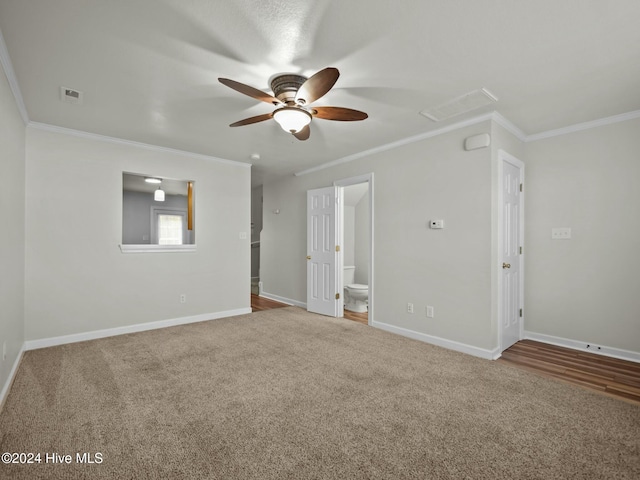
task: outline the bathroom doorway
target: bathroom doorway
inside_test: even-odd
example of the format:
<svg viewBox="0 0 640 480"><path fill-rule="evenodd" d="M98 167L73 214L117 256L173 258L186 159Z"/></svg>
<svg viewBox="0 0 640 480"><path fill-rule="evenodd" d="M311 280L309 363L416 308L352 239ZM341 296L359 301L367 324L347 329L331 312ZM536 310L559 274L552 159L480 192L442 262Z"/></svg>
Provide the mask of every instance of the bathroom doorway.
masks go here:
<svg viewBox="0 0 640 480"><path fill-rule="evenodd" d="M342 288L344 303L344 318L371 325L374 317L374 280L373 259L374 249L373 234L374 230L373 173L336 181L333 185L343 188L343 202L339 211L339 235L342 247L342 264L339 270L339 284Z"/></svg>

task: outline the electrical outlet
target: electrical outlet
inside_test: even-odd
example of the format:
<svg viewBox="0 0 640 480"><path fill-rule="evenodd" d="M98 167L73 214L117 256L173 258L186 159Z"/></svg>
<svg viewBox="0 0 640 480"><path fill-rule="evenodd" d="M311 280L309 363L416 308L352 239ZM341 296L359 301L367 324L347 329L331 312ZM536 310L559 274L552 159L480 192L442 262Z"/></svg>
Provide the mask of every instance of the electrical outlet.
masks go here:
<svg viewBox="0 0 640 480"><path fill-rule="evenodd" d="M407 313L414 313L414 307L413 303L408 303L407 306Z"/></svg>
<svg viewBox="0 0 640 480"><path fill-rule="evenodd" d="M551 234L551 238L555 240L566 240L571 239L571 228L569 227L553 227L552 230Z"/></svg>
<svg viewBox="0 0 640 480"><path fill-rule="evenodd" d="M186 294L181 294L180 297L180 303L186 303Z"/></svg>
<svg viewBox="0 0 640 480"><path fill-rule="evenodd" d="M429 318L434 318L434 307L432 306L426 306L426 316Z"/></svg>

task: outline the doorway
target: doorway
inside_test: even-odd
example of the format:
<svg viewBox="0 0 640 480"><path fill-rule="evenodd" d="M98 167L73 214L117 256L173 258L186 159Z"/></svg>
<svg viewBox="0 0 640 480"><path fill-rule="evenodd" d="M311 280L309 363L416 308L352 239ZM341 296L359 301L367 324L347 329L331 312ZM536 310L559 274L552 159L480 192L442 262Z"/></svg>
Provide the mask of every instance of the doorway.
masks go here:
<svg viewBox="0 0 640 480"><path fill-rule="evenodd" d="M342 247L342 266L338 273L340 288L344 295L346 283L344 277L345 267L353 277L353 284L367 286L367 293L366 308L362 307L362 300L354 310L344 308L342 317L365 324L371 325L374 317L374 284L373 257L374 249L373 234L374 230L373 189L373 173L336 181L333 185L342 189L342 203L339 209L339 218L338 223L340 243Z"/></svg>

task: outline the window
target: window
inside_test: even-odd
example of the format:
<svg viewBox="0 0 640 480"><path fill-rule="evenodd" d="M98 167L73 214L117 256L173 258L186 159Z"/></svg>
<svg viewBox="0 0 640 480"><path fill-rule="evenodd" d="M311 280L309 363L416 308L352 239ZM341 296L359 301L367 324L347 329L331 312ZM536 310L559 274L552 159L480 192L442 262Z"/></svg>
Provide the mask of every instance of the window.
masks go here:
<svg viewBox="0 0 640 480"><path fill-rule="evenodd" d="M179 245L183 244L183 227L184 215L176 214L159 213L156 220L157 226L158 245Z"/></svg>
<svg viewBox="0 0 640 480"><path fill-rule="evenodd" d="M183 209L151 206L151 221L152 243L159 245L179 245L190 244L189 237L189 233L187 229L187 211Z"/></svg>

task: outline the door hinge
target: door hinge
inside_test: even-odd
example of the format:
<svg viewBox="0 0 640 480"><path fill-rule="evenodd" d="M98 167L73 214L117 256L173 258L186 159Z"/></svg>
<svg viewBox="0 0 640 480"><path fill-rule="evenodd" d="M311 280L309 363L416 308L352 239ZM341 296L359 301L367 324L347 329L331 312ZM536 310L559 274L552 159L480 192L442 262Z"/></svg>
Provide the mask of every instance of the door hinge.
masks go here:
<svg viewBox="0 0 640 480"><path fill-rule="evenodd" d="M522 307L519 311L519 317L522 317L523 315L523 311Z"/></svg>
<svg viewBox="0 0 640 480"><path fill-rule="evenodd" d="M519 248L519 254L522 254L523 252L523 248L521 245Z"/></svg>
<svg viewBox="0 0 640 480"><path fill-rule="evenodd" d="M521 193L523 190L523 183L520 183L520 184L519 188Z"/></svg>
<svg viewBox="0 0 640 480"><path fill-rule="evenodd" d="M336 245L335 250L336 252L340 252L340 246L338 245Z"/></svg>
<svg viewBox="0 0 640 480"><path fill-rule="evenodd" d="M335 295L335 299L337 300L340 299L340 293L336 293Z"/></svg>

